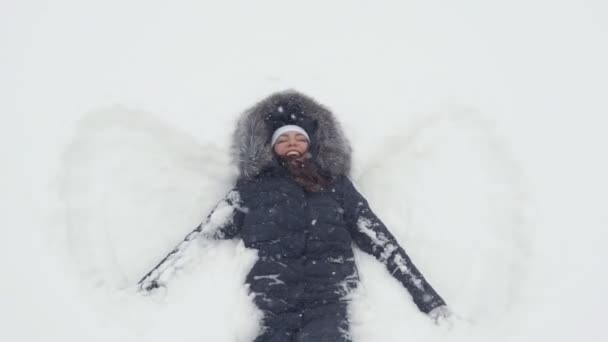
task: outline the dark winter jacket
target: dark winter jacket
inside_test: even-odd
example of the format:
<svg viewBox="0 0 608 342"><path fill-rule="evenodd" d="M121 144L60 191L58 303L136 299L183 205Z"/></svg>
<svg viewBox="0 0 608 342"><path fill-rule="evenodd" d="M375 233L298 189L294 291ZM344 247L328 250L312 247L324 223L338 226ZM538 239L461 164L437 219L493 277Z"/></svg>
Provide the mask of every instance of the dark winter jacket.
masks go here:
<svg viewBox="0 0 608 342"><path fill-rule="evenodd" d="M241 237L246 247L258 250L258 259L247 277L247 282L256 297L256 304L264 310L279 313L341 301L359 282L352 248L353 244L375 257L386 266L389 272L408 290L419 309L426 313L445 303L422 276L395 238L372 211L364 197L357 191L347 176L350 169L350 147L332 113L311 99L296 92L276 93L245 112L239 121L234 136L233 151L240 173L236 186L218 206L205 222L140 282L142 288L148 290L163 285L167 273L188 244L200 236L219 238ZM285 124L297 124L305 128L311 137L311 151L313 160L333 181L320 192L308 192L292 179L289 173L276 159L270 147L270 136L275 128Z"/></svg>

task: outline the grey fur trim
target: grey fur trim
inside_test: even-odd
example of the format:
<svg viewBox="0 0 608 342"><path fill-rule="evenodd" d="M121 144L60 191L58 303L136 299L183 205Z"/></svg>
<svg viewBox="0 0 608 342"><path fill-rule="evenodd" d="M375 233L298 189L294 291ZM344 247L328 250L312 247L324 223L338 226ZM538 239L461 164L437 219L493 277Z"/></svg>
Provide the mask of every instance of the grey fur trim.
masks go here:
<svg viewBox="0 0 608 342"><path fill-rule="evenodd" d="M234 162L237 166L241 178L252 179L261 171L272 162L273 156L269 138L272 133L265 120L266 115L270 112L280 103L291 102L300 105L305 115L317 121L319 125L311 143L319 148L315 160L320 168L327 172L333 177L340 175L349 175L351 166L351 155L352 151L350 144L346 138L340 125L329 110L311 98L294 90L287 90L280 92L274 93L256 104L242 113L237 123L232 139L231 153Z"/></svg>

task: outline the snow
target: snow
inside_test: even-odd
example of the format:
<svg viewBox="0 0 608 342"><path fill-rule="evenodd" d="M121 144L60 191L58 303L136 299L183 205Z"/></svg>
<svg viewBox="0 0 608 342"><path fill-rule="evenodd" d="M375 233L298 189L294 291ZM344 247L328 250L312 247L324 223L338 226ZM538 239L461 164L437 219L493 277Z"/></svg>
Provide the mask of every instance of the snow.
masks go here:
<svg viewBox="0 0 608 342"><path fill-rule="evenodd" d="M237 191L232 190L213 208L211 213L205 221L193 231L189 233L179 245L174 248L167 257L162 260L154 269L147 273L145 277L138 282L138 286L142 289L147 290L158 287L166 287L171 280L173 275L198 260L198 253L214 243L214 238L221 239L225 238L225 232L222 228L230 225L236 211L240 210L240 197ZM136 240L148 237L140 236L135 240L125 244L127 248L134 249L136 245L142 244ZM68 209L68 215L72 215L72 210Z"/></svg>
<svg viewBox="0 0 608 342"><path fill-rule="evenodd" d="M282 280L279 279L279 274L275 274L271 275L255 276L254 275L254 280L264 279L268 279L272 281L273 282L268 283L268 286L271 286L285 284Z"/></svg>
<svg viewBox="0 0 608 342"><path fill-rule="evenodd" d="M294 87L314 97L335 111L355 149L353 181L456 315L453 328L436 326L418 311L406 292L372 256L356 253L362 281L350 307L354 341L561 341L606 339L602 313L607 301L608 277L604 270L607 217L605 208L607 188L605 81L608 77L605 16L607 4L597 1L416 1L345 1L293 3L274 0L218 3L182 0L171 2L58 0L51 3L40 1L7 1L0 3L0 77L2 226L1 230L0 339L10 341L249 341L256 333L259 315L242 283L256 256L238 241L224 241L203 247L163 290L146 297L134 293L134 284L207 216L209 210L229 191L236 170L229 165L228 144L238 113L273 91Z"/></svg>

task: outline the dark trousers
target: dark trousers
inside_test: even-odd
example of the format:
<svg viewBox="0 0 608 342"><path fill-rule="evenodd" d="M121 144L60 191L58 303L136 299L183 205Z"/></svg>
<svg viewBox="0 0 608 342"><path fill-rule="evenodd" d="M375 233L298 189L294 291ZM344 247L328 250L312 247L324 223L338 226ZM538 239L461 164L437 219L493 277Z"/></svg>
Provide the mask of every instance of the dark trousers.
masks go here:
<svg viewBox="0 0 608 342"><path fill-rule="evenodd" d="M326 304L304 309L280 313L264 310L263 329L262 333L256 338L254 342L350 342L351 340L348 332L347 303L345 302L334 303Z"/></svg>

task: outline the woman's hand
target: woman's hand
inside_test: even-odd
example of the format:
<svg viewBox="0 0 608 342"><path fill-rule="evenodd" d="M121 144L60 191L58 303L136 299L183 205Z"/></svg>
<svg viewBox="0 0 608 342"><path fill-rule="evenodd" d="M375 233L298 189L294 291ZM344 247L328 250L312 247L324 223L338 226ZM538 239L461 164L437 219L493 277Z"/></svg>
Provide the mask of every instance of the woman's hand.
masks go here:
<svg viewBox="0 0 608 342"><path fill-rule="evenodd" d="M452 314L446 305L442 305L431 310L427 315L432 319L435 324L439 326L451 328L453 324L451 320Z"/></svg>

